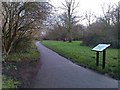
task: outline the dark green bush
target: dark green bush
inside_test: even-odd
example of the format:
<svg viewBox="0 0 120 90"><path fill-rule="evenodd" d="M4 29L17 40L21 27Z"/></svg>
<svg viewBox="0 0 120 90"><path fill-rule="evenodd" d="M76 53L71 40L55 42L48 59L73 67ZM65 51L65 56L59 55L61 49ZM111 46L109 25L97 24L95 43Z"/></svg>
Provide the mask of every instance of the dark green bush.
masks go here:
<svg viewBox="0 0 120 90"><path fill-rule="evenodd" d="M21 53L25 52L29 52L30 49L32 45L32 39L30 38L25 37L20 39L19 39L16 41L15 42L12 48L12 52L18 53L18 52L20 53L23 52Z"/></svg>
<svg viewBox="0 0 120 90"><path fill-rule="evenodd" d="M120 45L118 41L117 34L114 33L114 30L108 31L110 30L106 31L101 30L103 31L96 30L96 31L89 30L89 32L88 30L85 34L85 38L84 36L82 45L90 46L94 46L101 43L106 43L107 45L107 43L111 44L111 48L119 48L119 44Z"/></svg>

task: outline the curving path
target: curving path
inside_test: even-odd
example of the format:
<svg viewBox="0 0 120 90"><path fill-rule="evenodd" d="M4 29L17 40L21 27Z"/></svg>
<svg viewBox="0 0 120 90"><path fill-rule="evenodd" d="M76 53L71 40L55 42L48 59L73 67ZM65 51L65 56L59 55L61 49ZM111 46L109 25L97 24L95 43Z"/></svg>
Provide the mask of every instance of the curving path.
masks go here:
<svg viewBox="0 0 120 90"><path fill-rule="evenodd" d="M71 62L65 58L59 55L51 50L47 48L42 45L37 41L36 44L37 47L40 52L41 56L41 61L42 65L38 72L34 81L33 88L118 88L118 81L113 79L97 73L90 70L86 69Z"/></svg>

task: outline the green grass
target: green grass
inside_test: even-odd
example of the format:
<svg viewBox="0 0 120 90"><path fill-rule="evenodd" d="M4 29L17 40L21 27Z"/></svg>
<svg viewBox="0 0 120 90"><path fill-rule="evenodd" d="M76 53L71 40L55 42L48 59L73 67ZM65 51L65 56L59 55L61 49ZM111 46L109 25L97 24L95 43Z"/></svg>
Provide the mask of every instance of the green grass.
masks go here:
<svg viewBox="0 0 120 90"><path fill-rule="evenodd" d="M2 88L8 88L6 89L11 88L17 88L20 84L20 82L18 81L16 81L12 79L5 76L3 76L2 84Z"/></svg>
<svg viewBox="0 0 120 90"><path fill-rule="evenodd" d="M34 44L30 47L32 48L28 50L30 51L25 52L27 51L23 52L15 53L11 53L7 58L7 60L6 58L7 63L12 62L18 62L16 63L27 61L25 60L29 61L32 60L30 61L37 60L38 60L39 56L39 51L38 53L36 46ZM3 76L3 78L2 82L3 80L2 84L2 88L18 88L16 87L21 84L19 82L21 81L16 81L11 78L8 77L10 76ZM6 68L10 68L10 66L6 66L8 67L4 67ZM12 66L12 67L16 68L13 66Z"/></svg>
<svg viewBox="0 0 120 90"><path fill-rule="evenodd" d="M32 45L31 49L27 52L13 53L12 53L7 57L7 61L12 61L16 62L28 60L34 60L38 59L39 55L39 51L38 53L37 49L35 45Z"/></svg>
<svg viewBox="0 0 120 90"><path fill-rule="evenodd" d="M97 67L95 61L96 63L96 53L93 51L91 51L92 47L82 46L79 44L82 42L78 41L75 41L71 43L67 42L57 41L42 41L42 44L58 53L63 56L80 65L84 67L89 68L98 72L109 75L110 76L117 79L120 79L120 74L118 72L119 68L118 70L118 49L107 49L106 56L107 54L106 59L106 65L105 69L102 69L102 53L100 53L100 65L101 66Z"/></svg>

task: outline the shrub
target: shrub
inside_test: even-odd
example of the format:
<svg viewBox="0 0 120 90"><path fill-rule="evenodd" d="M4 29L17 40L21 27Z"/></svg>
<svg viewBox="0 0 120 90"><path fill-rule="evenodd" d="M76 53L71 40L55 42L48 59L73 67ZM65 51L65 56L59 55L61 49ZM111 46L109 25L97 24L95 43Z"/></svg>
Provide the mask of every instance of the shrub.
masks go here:
<svg viewBox="0 0 120 90"><path fill-rule="evenodd" d="M106 43L107 45L107 43L111 44L111 47L114 48L118 48L119 44L118 39L116 34L114 34L114 30L109 30L107 31L101 30L97 29L99 30L89 30L85 32L85 36L84 36L82 45L90 46L94 46L100 43Z"/></svg>
<svg viewBox="0 0 120 90"><path fill-rule="evenodd" d="M31 38L23 37L25 38L18 39L14 44L12 50L12 52L17 52L15 53L20 52L18 53L23 52L29 52L30 49L32 45L32 39Z"/></svg>

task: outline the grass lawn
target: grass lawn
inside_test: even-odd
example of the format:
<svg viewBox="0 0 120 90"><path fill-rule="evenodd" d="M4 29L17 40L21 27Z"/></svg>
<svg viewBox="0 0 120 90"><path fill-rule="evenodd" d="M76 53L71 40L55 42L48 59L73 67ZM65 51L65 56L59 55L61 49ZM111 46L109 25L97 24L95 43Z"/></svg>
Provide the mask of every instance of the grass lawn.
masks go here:
<svg viewBox="0 0 120 90"><path fill-rule="evenodd" d="M42 44L58 53L63 56L80 65L84 67L89 68L96 71L101 73L104 74L108 75L116 79L120 79L120 74L118 72L119 68L118 70L118 49L107 49L106 52L106 65L105 69L102 69L102 53L100 53L100 65L98 68L96 65L96 52L92 51L91 52L92 47L89 47L80 45L81 42L79 41L75 41L71 43L67 42L59 41L42 41Z"/></svg>

